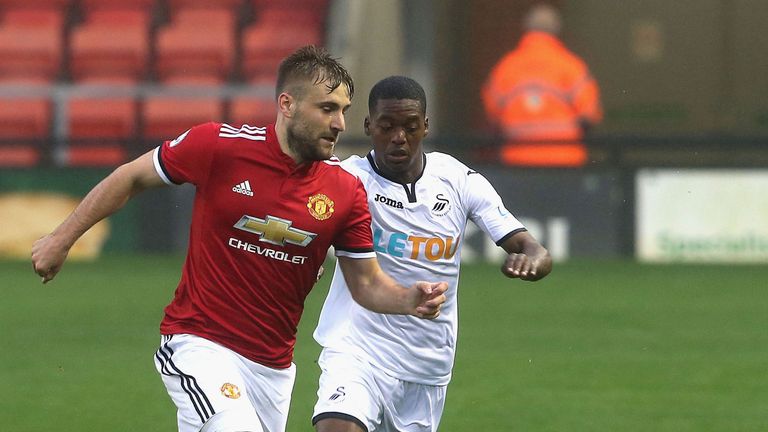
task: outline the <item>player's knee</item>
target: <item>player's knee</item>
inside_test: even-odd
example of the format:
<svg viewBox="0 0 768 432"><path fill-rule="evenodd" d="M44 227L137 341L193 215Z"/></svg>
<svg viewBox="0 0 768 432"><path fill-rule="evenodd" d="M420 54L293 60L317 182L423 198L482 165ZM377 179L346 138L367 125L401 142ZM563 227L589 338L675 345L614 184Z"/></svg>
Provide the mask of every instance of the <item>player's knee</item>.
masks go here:
<svg viewBox="0 0 768 432"><path fill-rule="evenodd" d="M201 428L200 432L264 432L261 423L256 413L251 410L235 409L228 409L215 414Z"/></svg>

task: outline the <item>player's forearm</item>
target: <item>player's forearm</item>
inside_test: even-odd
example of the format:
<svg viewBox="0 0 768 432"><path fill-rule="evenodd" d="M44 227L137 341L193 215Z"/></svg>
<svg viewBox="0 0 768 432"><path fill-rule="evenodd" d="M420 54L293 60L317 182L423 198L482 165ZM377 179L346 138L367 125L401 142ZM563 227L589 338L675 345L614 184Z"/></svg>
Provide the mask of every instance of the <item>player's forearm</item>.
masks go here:
<svg viewBox="0 0 768 432"><path fill-rule="evenodd" d="M350 292L354 300L363 307L377 313L402 314L414 313L414 309L418 302L415 298L416 294L409 289L398 284L394 280L381 270L376 259L353 259L339 256L338 261Z"/></svg>
<svg viewBox="0 0 768 432"><path fill-rule="evenodd" d="M549 251L537 242L533 241L534 242L526 242L523 248L523 253L529 256L536 264L536 276L530 280L537 280L543 278L551 272L552 268L552 259Z"/></svg>
<svg viewBox="0 0 768 432"><path fill-rule="evenodd" d="M381 270L376 259L355 259L339 256L338 261L348 287L353 299L362 306L374 312L388 314L405 314L427 319L433 319L438 316L441 306L446 300L445 292L449 288L446 282L416 282L412 287L405 287L399 284Z"/></svg>
<svg viewBox="0 0 768 432"><path fill-rule="evenodd" d="M356 287L351 290L354 300L364 307L374 312L388 314L413 314L415 306L413 296L409 289L397 283L390 277L383 272L379 271L370 280L364 281L359 281Z"/></svg>
<svg viewBox="0 0 768 432"><path fill-rule="evenodd" d="M130 198L145 188L130 173L130 169L125 165L120 167L94 187L79 204L63 223L56 228L51 234L52 237L57 238L61 245L67 249L79 238L94 225L122 208Z"/></svg>
<svg viewBox="0 0 768 432"><path fill-rule="evenodd" d="M506 239L501 246L509 255L502 266L502 272L509 277L517 278L532 281L541 279L550 273L552 269L552 259L548 250L539 243L531 234L526 231L521 231Z"/></svg>

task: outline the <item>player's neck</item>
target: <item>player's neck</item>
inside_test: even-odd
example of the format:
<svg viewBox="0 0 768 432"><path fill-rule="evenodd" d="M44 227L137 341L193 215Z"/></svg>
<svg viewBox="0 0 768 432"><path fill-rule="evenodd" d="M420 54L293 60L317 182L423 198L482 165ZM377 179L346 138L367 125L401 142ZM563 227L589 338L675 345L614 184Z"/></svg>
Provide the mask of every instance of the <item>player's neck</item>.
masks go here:
<svg viewBox="0 0 768 432"><path fill-rule="evenodd" d="M404 171L394 171L390 169L384 164L374 161L376 163L378 171L386 178L394 182L404 184L409 184L414 182L422 175L424 168L424 155L422 152L414 159L412 164Z"/></svg>
<svg viewBox="0 0 768 432"><path fill-rule="evenodd" d="M275 125L275 132L281 151L292 159L297 165L303 163L304 161L297 153L292 150L289 144L288 134L287 129L283 120L279 115Z"/></svg>

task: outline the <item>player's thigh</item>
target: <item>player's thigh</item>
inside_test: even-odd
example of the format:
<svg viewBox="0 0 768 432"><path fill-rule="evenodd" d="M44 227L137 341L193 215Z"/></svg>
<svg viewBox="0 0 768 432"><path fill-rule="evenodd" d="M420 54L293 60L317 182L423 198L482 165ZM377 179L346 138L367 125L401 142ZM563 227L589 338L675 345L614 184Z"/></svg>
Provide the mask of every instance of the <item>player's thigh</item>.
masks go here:
<svg viewBox="0 0 768 432"><path fill-rule="evenodd" d="M155 364L169 393L178 410L179 430L183 432L190 431L197 431L211 418L216 414L224 411L241 413L241 416L258 419L248 397L247 384L237 360L231 351L205 339L190 335L163 336L162 343L155 356Z"/></svg>
<svg viewBox="0 0 768 432"><path fill-rule="evenodd" d="M238 356L246 370L245 379L247 383L248 395L251 404L257 412L266 432L283 432L286 428L292 393L295 380L296 368L294 364L284 369L273 369Z"/></svg>
<svg viewBox="0 0 768 432"><path fill-rule="evenodd" d="M436 386L400 381L396 386L392 386L389 390L391 397L385 400L385 414L383 431L392 432L437 432L444 408L447 386Z"/></svg>
<svg viewBox="0 0 768 432"><path fill-rule="evenodd" d="M379 427L382 416L381 393L376 384L371 366L367 363L349 354L323 350L318 363L321 369L318 392L318 399L314 409L312 421L318 431L373 431Z"/></svg>
<svg viewBox="0 0 768 432"><path fill-rule="evenodd" d="M351 419L346 419L327 417L320 420L315 423L315 432L368 432L368 429L364 426L360 424L355 420Z"/></svg>

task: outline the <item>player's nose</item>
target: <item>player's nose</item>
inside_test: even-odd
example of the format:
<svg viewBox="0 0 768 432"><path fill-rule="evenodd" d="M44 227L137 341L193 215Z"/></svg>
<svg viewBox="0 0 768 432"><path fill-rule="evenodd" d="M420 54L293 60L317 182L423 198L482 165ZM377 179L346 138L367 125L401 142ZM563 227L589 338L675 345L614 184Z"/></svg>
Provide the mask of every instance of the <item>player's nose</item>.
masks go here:
<svg viewBox="0 0 768 432"><path fill-rule="evenodd" d="M395 144L401 145L406 143L406 134L404 128L397 127L394 131L392 135L392 142Z"/></svg>
<svg viewBox="0 0 768 432"><path fill-rule="evenodd" d="M331 126L334 130L341 132L345 130L345 117L343 113L338 113L340 114L335 115L332 117Z"/></svg>

